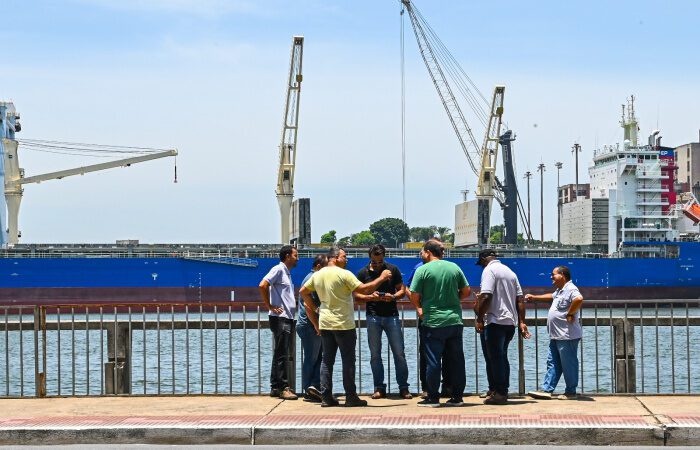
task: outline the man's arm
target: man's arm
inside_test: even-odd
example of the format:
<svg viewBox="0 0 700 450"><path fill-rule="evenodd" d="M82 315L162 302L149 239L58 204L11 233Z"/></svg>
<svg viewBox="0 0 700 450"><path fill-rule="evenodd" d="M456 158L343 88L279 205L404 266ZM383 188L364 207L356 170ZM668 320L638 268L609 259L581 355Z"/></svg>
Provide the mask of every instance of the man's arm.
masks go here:
<svg viewBox="0 0 700 450"><path fill-rule="evenodd" d="M463 286L459 291L459 297L461 301L465 300L470 296L471 292L471 287L469 286Z"/></svg>
<svg viewBox="0 0 700 450"><path fill-rule="evenodd" d="M363 283L356 287L353 291L354 293L365 294L369 294L377 290L377 289L381 284L392 276L391 271L385 269L380 276L376 279L372 281L367 283Z"/></svg>
<svg viewBox="0 0 700 450"><path fill-rule="evenodd" d="M524 297L524 301L551 301L553 298L552 292L539 295L527 294Z"/></svg>
<svg viewBox="0 0 700 450"><path fill-rule="evenodd" d="M411 302L414 306L416 309L419 318L422 318L423 314L423 312L421 302L421 294L420 294L416 292L411 292L410 298Z"/></svg>
<svg viewBox="0 0 700 450"><path fill-rule="evenodd" d="M516 307L518 315L518 327L520 331L521 336L526 339L530 339L531 335L527 328L527 326L525 322L526 314L524 297L521 295L516 296Z"/></svg>
<svg viewBox="0 0 700 450"><path fill-rule="evenodd" d="M259 284L259 289L261 296L263 302L268 309L270 311L276 314L283 314L283 307L272 307L270 300L270 296L269 292L270 284L265 278Z"/></svg>
<svg viewBox="0 0 700 450"><path fill-rule="evenodd" d="M579 296L575 297L570 306L566 317L567 322L572 323L574 320L576 312L581 308L583 302L583 298L580 294Z"/></svg>
<svg viewBox="0 0 700 450"><path fill-rule="evenodd" d="M316 306L313 301L311 291L304 286L300 290L300 295L302 296L307 314L307 316L316 330L317 334L319 333L318 315L316 311Z"/></svg>

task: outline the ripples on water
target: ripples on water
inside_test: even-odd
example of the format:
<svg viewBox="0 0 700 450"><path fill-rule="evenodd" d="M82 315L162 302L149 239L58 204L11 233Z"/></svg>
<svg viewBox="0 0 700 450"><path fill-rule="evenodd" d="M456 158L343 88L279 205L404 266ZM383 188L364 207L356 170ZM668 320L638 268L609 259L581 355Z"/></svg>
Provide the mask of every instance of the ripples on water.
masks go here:
<svg viewBox="0 0 700 450"><path fill-rule="evenodd" d="M196 329L171 331L166 329L160 331L150 330L143 331L135 324L132 333L132 392L136 394L232 393L265 394L269 389L269 376L271 356L271 334L264 323L262 330ZM690 326L662 327L646 326L635 328L637 392L700 392L700 378L692 376L700 367L700 354L688 350L700 348L700 326ZM60 332L60 353L58 331L48 331L47 346L47 395L101 395L104 382L100 368L107 359L107 335L97 330L86 332L83 317L76 317L75 332L64 330ZM0 323L0 396L34 395L34 332L6 332ZM580 355L581 377L578 390L606 393L612 391L610 326L585 326ZM538 389L544 374L549 340L545 326L529 327L533 337L524 344L525 391ZM487 384L478 337L472 328L464 328L464 343L467 377L466 392L485 391ZM356 381L361 392L372 393L373 386L365 328L358 332ZM415 328L405 328L404 333L411 391L418 391L417 336ZM389 392L398 392L394 376L393 360L387 353L387 340L383 337L383 352L385 379ZM511 392L517 392L519 371L517 343L514 339L509 348ZM334 385L336 392L342 390L341 363L338 356L334 372ZM301 385L300 362L297 366L297 388ZM297 361L301 362L301 346L297 337ZM699 316L700 309L692 308L689 316ZM613 316L624 316L624 310L613 310ZM645 318L651 323L652 312L644 311ZM242 319L242 313L233 313L233 321ZM190 314L190 321L199 321L199 314ZM172 318L164 313L161 318L165 324ZM659 310L659 316L669 316L669 310ZM584 317L593 317L592 310L584 310ZM203 320L211 320L215 315L204 313ZM228 314L219 314L219 320L228 320ZM415 313L407 311L404 317L413 318ZM255 319L258 315L248 313L247 320ZM558 391L563 390L564 382L562 378ZM70 316L62 316L62 321L70 321ZM20 350L25 356L20 366ZM30 322L32 316L25 316L23 320ZM147 314L147 319L155 319L155 315ZM629 316L639 317L639 310ZM609 315L607 308L599 313ZM99 316L91 316L91 320L99 320ZM465 311L464 316L470 317L471 312ZM176 320L185 316L176 314Z"/></svg>

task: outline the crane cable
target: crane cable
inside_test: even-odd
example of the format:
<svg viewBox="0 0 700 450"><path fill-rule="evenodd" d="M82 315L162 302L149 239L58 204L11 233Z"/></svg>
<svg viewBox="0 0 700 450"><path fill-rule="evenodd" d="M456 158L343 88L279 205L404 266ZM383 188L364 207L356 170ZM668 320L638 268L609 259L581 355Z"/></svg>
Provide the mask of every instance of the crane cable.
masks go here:
<svg viewBox="0 0 700 450"><path fill-rule="evenodd" d="M401 78L401 139L402 161L402 211L404 224L406 222L406 144L405 121L405 51L404 28L404 15L405 9L402 2L401 6L400 17L400 56Z"/></svg>

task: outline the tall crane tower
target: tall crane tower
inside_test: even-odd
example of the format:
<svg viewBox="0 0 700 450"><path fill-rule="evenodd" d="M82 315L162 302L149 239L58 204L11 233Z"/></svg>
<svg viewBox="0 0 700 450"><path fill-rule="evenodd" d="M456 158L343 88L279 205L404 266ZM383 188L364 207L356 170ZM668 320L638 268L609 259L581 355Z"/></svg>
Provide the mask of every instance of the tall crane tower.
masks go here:
<svg viewBox="0 0 700 450"><path fill-rule="evenodd" d="M294 192L294 179L299 111L300 93L302 78L302 61L304 36L294 36L291 51L290 64L286 95L284 117L281 140L279 148L279 164L276 194L280 209L281 229L281 244L288 244L290 240L290 215Z"/></svg>
<svg viewBox="0 0 700 450"><path fill-rule="evenodd" d="M174 149L165 150L84 144L75 144L64 142L36 140L26 140L18 141L15 137L15 133L20 131L19 116L12 102L0 102L0 185L4 186L4 196L0 196L0 247L17 244L21 235L18 225L19 221L19 210L24 191L23 185L57 179L119 167L128 167L134 164L170 156L176 156L178 152ZM24 169L19 167L19 156L18 151L20 142L26 148L55 153L88 152L94 157L96 153L117 154L129 153L140 155L128 158L26 177Z"/></svg>

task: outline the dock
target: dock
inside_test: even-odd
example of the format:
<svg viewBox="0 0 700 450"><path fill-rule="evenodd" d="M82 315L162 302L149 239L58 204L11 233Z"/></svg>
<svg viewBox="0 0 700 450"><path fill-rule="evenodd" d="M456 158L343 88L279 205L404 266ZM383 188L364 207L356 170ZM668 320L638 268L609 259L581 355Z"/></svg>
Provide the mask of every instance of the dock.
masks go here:
<svg viewBox="0 0 700 450"><path fill-rule="evenodd" d="M527 397L512 397L505 406L487 406L476 396L465 397L465 407L422 408L417 406L418 399L406 400L395 398L369 401L369 407L351 408L321 408L319 404L301 401L286 401L266 396L233 396L158 397L154 396L0 399L0 445L85 444L251 444L255 445L284 444L292 445L331 444L463 444L651 445L658 446L700 445L700 395L644 395L584 396L577 400L534 400Z"/></svg>

